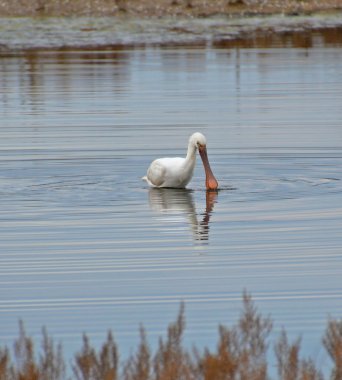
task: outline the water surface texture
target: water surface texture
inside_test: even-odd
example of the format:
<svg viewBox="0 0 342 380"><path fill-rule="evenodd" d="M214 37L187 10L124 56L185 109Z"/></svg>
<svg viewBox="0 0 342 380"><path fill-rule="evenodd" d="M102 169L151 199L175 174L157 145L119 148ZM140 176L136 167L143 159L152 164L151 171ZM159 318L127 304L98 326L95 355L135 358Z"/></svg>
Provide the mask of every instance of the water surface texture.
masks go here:
<svg viewBox="0 0 342 380"><path fill-rule="evenodd" d="M283 325L294 336L301 335L305 354L317 359L323 368L329 364L322 351L321 340L328 316L339 318L342 313L342 48L318 43L308 48L296 48L291 46L198 48L126 48L100 51L22 51L1 53L0 65L0 341L11 343L17 334L18 318L23 319L30 334L37 336L44 324L57 340L61 340L68 354L80 348L82 331L87 331L95 345L104 339L108 328L112 328L124 356L137 344L139 322L143 322L153 343L177 313L180 301L185 301L187 322L186 343L214 347L218 323L234 323L240 311L242 291L248 289L264 314L271 314L277 333ZM210 163L222 189L217 193L205 193L203 168L199 159L193 180L187 190L151 189L141 180L150 162L157 157L185 154L188 138L196 130L207 135Z"/></svg>

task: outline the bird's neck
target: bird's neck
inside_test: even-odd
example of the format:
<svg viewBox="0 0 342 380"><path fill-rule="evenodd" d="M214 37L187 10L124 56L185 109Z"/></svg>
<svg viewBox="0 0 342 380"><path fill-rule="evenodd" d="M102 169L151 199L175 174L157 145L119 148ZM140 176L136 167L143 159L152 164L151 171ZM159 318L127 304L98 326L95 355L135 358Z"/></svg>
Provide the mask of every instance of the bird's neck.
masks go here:
<svg viewBox="0 0 342 380"><path fill-rule="evenodd" d="M195 165L196 159L196 147L191 143L189 143L187 153L185 160L185 165L193 167Z"/></svg>

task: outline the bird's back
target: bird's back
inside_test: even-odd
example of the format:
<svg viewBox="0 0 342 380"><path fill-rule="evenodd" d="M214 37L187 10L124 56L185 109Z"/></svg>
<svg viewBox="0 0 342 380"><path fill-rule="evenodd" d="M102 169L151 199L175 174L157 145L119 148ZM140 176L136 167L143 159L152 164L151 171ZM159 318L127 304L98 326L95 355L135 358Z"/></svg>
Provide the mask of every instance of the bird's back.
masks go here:
<svg viewBox="0 0 342 380"><path fill-rule="evenodd" d="M191 179L193 169L190 174L184 166L185 159L180 157L176 157L170 158L168 157L166 158L157 159L153 161L148 169L147 174L147 181L151 184L157 187L167 187L184 188L188 184Z"/></svg>

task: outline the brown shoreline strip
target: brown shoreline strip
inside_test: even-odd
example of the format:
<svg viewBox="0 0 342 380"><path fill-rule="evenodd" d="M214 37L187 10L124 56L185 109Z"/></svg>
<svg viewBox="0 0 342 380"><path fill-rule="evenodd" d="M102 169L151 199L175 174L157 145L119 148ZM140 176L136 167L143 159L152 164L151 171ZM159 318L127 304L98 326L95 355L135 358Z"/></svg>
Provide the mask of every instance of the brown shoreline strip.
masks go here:
<svg viewBox="0 0 342 380"><path fill-rule="evenodd" d="M105 16L114 16L148 18L178 17L203 18L217 16L232 16L243 17L248 16L281 14L286 15L308 15L318 12L333 12L342 10L342 0L322 0L318 1L308 0L304 1L292 0L286 0L282 1L274 0L165 0L77 0L22 0L18 1L8 0L2 0L0 3L0 17L29 17L42 16L46 17L73 16L90 16L94 17Z"/></svg>

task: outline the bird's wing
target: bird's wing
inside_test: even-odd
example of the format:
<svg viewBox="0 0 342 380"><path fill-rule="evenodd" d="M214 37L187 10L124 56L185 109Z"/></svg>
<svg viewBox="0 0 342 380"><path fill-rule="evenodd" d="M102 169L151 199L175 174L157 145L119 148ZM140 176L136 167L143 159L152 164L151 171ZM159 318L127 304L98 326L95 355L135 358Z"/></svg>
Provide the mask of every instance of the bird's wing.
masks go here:
<svg viewBox="0 0 342 380"><path fill-rule="evenodd" d="M167 169L166 168L161 161L162 160L156 159L158 160L153 161L150 166L147 172L147 178L149 182L153 185L158 187L162 186L164 182L165 182Z"/></svg>

